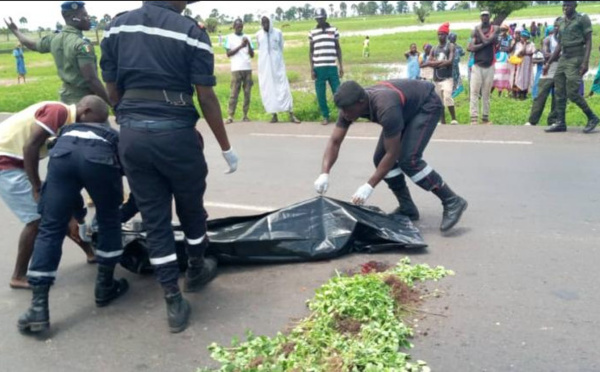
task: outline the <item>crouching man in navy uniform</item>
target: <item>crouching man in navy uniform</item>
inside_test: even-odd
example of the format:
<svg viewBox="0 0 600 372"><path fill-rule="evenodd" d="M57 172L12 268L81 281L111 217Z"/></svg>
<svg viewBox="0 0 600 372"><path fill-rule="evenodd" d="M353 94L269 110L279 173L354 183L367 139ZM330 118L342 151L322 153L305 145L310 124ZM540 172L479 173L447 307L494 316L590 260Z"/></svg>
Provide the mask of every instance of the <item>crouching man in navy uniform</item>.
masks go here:
<svg viewBox="0 0 600 372"><path fill-rule="evenodd" d="M216 84L214 73L214 57L209 35L192 19L180 15L191 1L144 1L142 7L115 17L105 32L101 45L102 49L101 68L111 102L116 108L117 121L121 128L119 150L124 169L147 232L148 253L158 281L164 290L170 332L182 332L187 327L191 309L189 302L183 297L178 284L179 270L172 227L172 203L175 198L176 211L185 234L189 259L184 288L186 292L196 292L215 277L217 272L217 260L204 256L209 243L206 233L206 213L203 202L208 170L204 155L203 138L195 128L199 117L193 102L193 96L196 91L200 108L222 151L231 173L237 169L238 159L231 147L224 125L219 102L213 89Z"/></svg>
<svg viewBox="0 0 600 372"><path fill-rule="evenodd" d="M118 156L118 135L116 131L103 126L108 118L108 105L98 96L87 96L78 105L84 107L76 123L63 128L55 145L50 152L50 158L46 180L42 188L39 207L42 218L34 247L33 257L27 273L29 283L33 290L33 299L30 309L17 321L20 331L33 333L42 332L49 327L48 295L50 287L54 282L61 257L62 244L73 212L79 207L81 189L85 188L96 205L99 230L99 238L96 255L99 266L95 288L95 299L97 307L103 307L127 291L129 285L125 279L113 280L114 268L122 256L120 212L120 207L123 199L121 171Z"/></svg>
<svg viewBox="0 0 600 372"><path fill-rule="evenodd" d="M329 184L329 174L338 157L340 148L351 125L359 118L364 118L382 126L382 132L373 159L376 169L368 181L357 190L352 199L353 204L363 205L381 181L385 181L396 197L400 205L396 211L415 221L419 219L419 212L412 199L405 180L405 174L421 188L434 194L441 200L443 207L443 215L440 230L444 232L449 230L457 224L468 205L466 200L454 193L438 173L423 160L422 156L436 128L438 120L444 109L440 97L436 94L434 85L428 82L413 80L389 80L373 86L364 88L354 81L346 81L339 88L334 97L334 101L340 112L336 126L328 142L322 164L322 173L314 183L316 191L321 194L327 191Z"/></svg>

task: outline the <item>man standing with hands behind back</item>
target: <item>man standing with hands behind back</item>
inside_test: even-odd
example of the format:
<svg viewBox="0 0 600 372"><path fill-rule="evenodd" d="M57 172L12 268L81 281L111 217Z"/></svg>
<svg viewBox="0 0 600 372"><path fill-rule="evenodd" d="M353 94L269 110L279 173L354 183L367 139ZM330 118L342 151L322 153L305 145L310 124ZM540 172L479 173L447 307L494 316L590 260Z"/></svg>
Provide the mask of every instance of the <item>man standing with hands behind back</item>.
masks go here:
<svg viewBox="0 0 600 372"><path fill-rule="evenodd" d="M243 32L244 25L242 20L238 18L234 22L233 27L235 32L227 36L224 47L231 62L231 91L228 110L228 118L225 123L232 124L237 105L240 89L243 85L244 96L243 113L243 122L249 122L248 114L253 83L251 59L254 58L254 46L248 37Z"/></svg>

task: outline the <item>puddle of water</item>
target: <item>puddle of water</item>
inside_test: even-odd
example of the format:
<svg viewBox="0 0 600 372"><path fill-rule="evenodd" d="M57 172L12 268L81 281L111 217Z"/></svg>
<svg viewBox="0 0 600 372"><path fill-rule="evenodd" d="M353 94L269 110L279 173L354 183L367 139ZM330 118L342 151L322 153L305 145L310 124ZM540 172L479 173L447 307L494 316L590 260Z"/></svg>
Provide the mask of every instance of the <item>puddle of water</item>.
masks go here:
<svg viewBox="0 0 600 372"><path fill-rule="evenodd" d="M406 79L407 75L407 65L403 63L381 63L377 64L367 64L361 65L361 69L358 75L364 76L366 75L373 80L380 81L394 79ZM314 84L310 79L305 81L299 81L293 84L293 89L296 91L300 91L310 93L314 93ZM467 63L462 63L459 65L462 79L467 79L468 73L468 68ZM592 69L584 77L585 80L590 80L594 78L598 69ZM351 78L358 74L349 69L347 78ZM369 66L374 67L375 72L369 72L368 68Z"/></svg>

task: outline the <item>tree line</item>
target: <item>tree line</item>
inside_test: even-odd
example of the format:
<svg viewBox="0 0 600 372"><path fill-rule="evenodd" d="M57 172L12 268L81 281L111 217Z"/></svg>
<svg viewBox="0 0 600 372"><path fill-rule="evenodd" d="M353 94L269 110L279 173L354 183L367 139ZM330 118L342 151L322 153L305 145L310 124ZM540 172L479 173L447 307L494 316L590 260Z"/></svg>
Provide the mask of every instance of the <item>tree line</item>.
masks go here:
<svg viewBox="0 0 600 372"><path fill-rule="evenodd" d="M343 18L357 16L370 16L414 13L420 22L424 22L431 12L453 10L466 10L474 8L487 9L493 15L495 24L500 24L514 11L530 6L545 5L558 5L562 1L458 1L448 8L448 1L398 1L394 2L386 1L370 1L354 3L349 6L346 2L341 2L337 7L331 2L326 9L330 18ZM314 16L315 7L307 3L299 7L293 6L285 10L281 7L276 8L275 13L271 15L273 19L280 22L289 21L311 20ZM219 25L230 24L235 18L220 12L216 8L211 10L208 18L204 21L200 15L193 16L191 11L188 7L184 12L184 15L191 17L198 21L203 23L209 32L215 33ZM113 18L108 13L102 17L92 16L91 21L96 34L96 40L100 40L99 30L103 30ZM258 22L260 15L248 13L243 15L242 20L246 23ZM39 27L37 31L41 39L43 32L53 32L50 28ZM10 31L6 28L0 28L0 34L5 34L8 42ZM29 21L24 17L20 17L19 22L23 29ZM63 27L61 23L57 21L56 30L60 31ZM600 1L587 1L591 3Z"/></svg>

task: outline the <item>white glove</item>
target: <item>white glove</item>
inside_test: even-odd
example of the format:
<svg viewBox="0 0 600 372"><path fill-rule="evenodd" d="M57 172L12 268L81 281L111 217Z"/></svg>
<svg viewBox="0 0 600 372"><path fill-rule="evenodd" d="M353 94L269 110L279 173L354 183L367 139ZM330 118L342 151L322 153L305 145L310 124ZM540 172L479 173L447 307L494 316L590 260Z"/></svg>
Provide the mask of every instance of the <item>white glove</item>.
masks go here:
<svg viewBox="0 0 600 372"><path fill-rule="evenodd" d="M237 170L238 162L238 157L236 153L234 152L232 148L230 148L230 150L222 152L223 156L228 164L229 168L225 173L226 174L230 174L236 171Z"/></svg>
<svg viewBox="0 0 600 372"><path fill-rule="evenodd" d="M325 173L322 173L314 183L314 186L317 193L322 194L326 193L327 190L329 185L329 175Z"/></svg>
<svg viewBox="0 0 600 372"><path fill-rule="evenodd" d="M366 183L367 184L362 185L356 192L352 198L352 203L356 205L363 205L366 201L371 195L374 189L373 188L370 184Z"/></svg>
<svg viewBox="0 0 600 372"><path fill-rule="evenodd" d="M78 224L78 234L82 241L86 243L91 243L92 241L91 237L88 234L88 227L86 223L82 223L84 224Z"/></svg>

